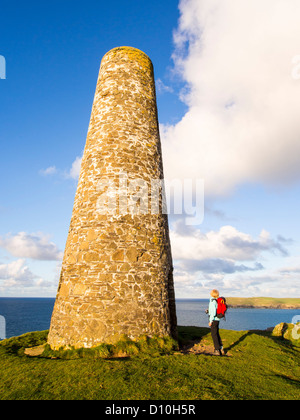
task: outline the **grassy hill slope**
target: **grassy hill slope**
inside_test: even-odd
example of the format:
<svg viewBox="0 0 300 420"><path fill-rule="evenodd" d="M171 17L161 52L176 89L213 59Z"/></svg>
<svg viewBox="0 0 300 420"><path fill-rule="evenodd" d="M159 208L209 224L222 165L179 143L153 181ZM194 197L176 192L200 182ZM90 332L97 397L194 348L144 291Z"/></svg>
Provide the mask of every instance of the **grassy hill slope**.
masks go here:
<svg viewBox="0 0 300 420"><path fill-rule="evenodd" d="M247 298L233 297L229 297L225 299L230 307L256 307L269 308L296 309L300 308L300 298L282 298L260 297L253 297Z"/></svg>
<svg viewBox="0 0 300 420"><path fill-rule="evenodd" d="M221 330L224 346L227 351L227 357L211 356L212 343L209 329L196 327L179 327L181 348L164 355L157 353L148 354L144 353L129 357L97 358L93 355L72 360L54 359L41 357L29 357L23 354L25 347L33 347L45 343L48 331L31 333L0 342L0 399L50 399L54 400L73 399L98 399L102 400L151 399L155 400L176 399L299 399L300 359L300 349L277 337L272 337L269 332Z"/></svg>

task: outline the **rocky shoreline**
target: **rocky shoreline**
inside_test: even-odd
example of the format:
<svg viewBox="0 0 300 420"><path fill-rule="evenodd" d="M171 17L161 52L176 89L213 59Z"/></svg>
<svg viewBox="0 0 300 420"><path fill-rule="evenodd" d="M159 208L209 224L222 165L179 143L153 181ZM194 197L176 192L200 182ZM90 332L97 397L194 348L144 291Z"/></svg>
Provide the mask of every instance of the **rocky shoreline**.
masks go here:
<svg viewBox="0 0 300 420"><path fill-rule="evenodd" d="M300 298L282 298L260 297L250 297L246 298L236 297L228 297L226 300L229 308L240 308L251 309L255 308L268 309L300 309Z"/></svg>
<svg viewBox="0 0 300 420"><path fill-rule="evenodd" d="M241 304L230 304L229 303L228 308L233 308L233 309L237 308L254 309L258 308L259 309L300 309L300 305L279 304L273 305L259 305Z"/></svg>

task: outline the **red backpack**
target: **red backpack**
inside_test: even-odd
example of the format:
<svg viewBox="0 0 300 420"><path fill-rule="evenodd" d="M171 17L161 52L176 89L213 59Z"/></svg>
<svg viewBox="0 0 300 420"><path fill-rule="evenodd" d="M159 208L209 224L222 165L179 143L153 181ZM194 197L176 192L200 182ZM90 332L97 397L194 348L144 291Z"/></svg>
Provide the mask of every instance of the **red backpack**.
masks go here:
<svg viewBox="0 0 300 420"><path fill-rule="evenodd" d="M217 303L217 314L216 316L221 319L221 318L225 318L225 315L228 307L226 303L226 299L223 297L218 297L220 298L216 299Z"/></svg>

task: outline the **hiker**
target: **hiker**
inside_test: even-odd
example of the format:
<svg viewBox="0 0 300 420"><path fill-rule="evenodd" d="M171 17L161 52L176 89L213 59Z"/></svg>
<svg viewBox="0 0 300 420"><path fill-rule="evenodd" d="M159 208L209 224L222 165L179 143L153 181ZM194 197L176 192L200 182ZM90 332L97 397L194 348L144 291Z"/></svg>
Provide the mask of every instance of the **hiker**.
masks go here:
<svg viewBox="0 0 300 420"><path fill-rule="evenodd" d="M211 333L214 345L215 350L214 354L217 355L221 356L224 354L223 347L219 332L219 324L220 320L217 316L217 299L219 298L219 294L218 290L214 289L213 289L210 294L211 296L209 304L208 315L209 313L209 327L211 327Z"/></svg>

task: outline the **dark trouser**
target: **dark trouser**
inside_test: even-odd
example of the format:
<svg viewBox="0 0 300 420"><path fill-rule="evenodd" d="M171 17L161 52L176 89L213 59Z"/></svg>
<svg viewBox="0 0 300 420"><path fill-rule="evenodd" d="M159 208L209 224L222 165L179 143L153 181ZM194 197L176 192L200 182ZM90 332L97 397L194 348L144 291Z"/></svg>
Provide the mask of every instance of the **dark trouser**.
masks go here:
<svg viewBox="0 0 300 420"><path fill-rule="evenodd" d="M211 333L215 349L216 350L220 350L222 346L222 343L219 332L219 321L213 321L211 327Z"/></svg>

